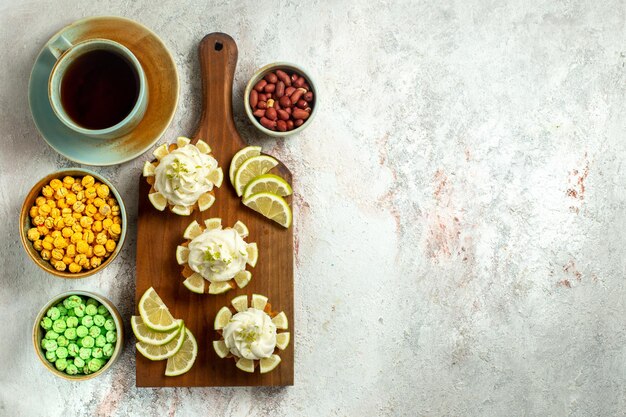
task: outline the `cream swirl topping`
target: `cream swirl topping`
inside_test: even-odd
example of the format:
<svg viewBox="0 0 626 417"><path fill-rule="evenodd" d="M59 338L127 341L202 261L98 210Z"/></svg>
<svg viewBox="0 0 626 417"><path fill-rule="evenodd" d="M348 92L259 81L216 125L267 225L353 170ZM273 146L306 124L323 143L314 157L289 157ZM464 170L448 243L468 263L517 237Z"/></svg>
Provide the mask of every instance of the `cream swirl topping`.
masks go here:
<svg viewBox="0 0 626 417"><path fill-rule="evenodd" d="M213 183L207 178L218 166L216 159L209 155L201 153L194 145L189 144L171 152L162 158L155 170L155 181L154 188L164 196L172 205L193 206L201 196L213 189Z"/></svg>
<svg viewBox="0 0 626 417"><path fill-rule="evenodd" d="M264 311L253 308L248 308L248 310L236 313L224 329L223 333L225 344L232 354L238 357L254 360L270 357L274 351L276 344L276 327L269 316Z"/></svg>
<svg viewBox="0 0 626 417"><path fill-rule="evenodd" d="M245 269L248 258L247 245L237 231L231 228L224 229L214 229L206 230L191 241L188 246L189 251L188 265L194 271L200 274L209 281L214 282L227 281L231 279L238 273Z"/></svg>

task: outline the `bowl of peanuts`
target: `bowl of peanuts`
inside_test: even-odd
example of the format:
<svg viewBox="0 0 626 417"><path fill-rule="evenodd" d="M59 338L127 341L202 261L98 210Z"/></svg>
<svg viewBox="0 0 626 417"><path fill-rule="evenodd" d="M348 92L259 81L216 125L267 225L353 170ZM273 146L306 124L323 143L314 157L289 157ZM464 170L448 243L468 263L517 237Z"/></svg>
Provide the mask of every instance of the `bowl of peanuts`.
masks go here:
<svg viewBox="0 0 626 417"><path fill-rule="evenodd" d="M110 182L96 173L86 169L72 168L51 173L37 182L25 198L20 215L20 234L23 245L30 258L45 271L62 278L83 278L100 271L113 261L121 249L125 240L127 220L125 208L120 195Z"/></svg>
<svg viewBox="0 0 626 417"><path fill-rule="evenodd" d="M260 68L252 77L246 87L244 94L244 105L246 113L252 124L265 134L276 137L286 137L300 132L310 125L316 114L316 107L318 100L316 87L311 76L302 68L294 64L283 62L276 62Z"/></svg>

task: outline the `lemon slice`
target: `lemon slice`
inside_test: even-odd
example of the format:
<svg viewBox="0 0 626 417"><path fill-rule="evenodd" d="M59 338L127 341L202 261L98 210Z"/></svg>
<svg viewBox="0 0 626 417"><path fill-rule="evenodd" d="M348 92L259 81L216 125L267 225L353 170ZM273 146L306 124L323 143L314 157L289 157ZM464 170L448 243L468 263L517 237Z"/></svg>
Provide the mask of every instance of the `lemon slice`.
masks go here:
<svg viewBox="0 0 626 417"><path fill-rule="evenodd" d="M175 205L172 209L171 211L176 214L183 216L187 216L191 214L191 207L179 205Z"/></svg>
<svg viewBox="0 0 626 417"><path fill-rule="evenodd" d="M222 339L217 341L213 341L213 347L217 355L221 358L225 358L230 352L225 343Z"/></svg>
<svg viewBox="0 0 626 417"><path fill-rule="evenodd" d="M247 310L248 306L248 304L247 295L240 295L242 296L235 297L231 302L231 303L237 312L241 312Z"/></svg>
<svg viewBox="0 0 626 417"><path fill-rule="evenodd" d="M242 358L240 358L237 362L236 364L237 368L238 368L246 372L253 373L254 371L254 364L253 360Z"/></svg>
<svg viewBox="0 0 626 417"><path fill-rule="evenodd" d="M138 309L141 317L146 326L153 330L165 332L175 329L180 324L173 317L166 306L153 288L151 287L144 293L139 302Z"/></svg>
<svg viewBox="0 0 626 417"><path fill-rule="evenodd" d="M198 353L198 347L195 338L189 329L185 328L185 338L181 347L176 354L168 358L165 373L166 376L176 376L181 375L189 371L194 364Z"/></svg>
<svg viewBox="0 0 626 417"><path fill-rule="evenodd" d="M206 219L204 222L207 231L208 230L217 229L221 229L222 225L222 221L221 218L209 218L211 219Z"/></svg>
<svg viewBox="0 0 626 417"><path fill-rule="evenodd" d="M290 208L286 201L281 197L277 195L269 193L256 193L243 200L243 204L260 213L266 217L277 222L282 226L286 228L290 227L292 220L292 213Z"/></svg>
<svg viewBox="0 0 626 417"><path fill-rule="evenodd" d="M198 200L198 207L200 211L204 211L211 207L214 203L215 201L215 197L211 194L207 192L201 195Z"/></svg>
<svg viewBox="0 0 626 417"><path fill-rule="evenodd" d="M279 314L275 316L272 320L277 329L288 329L288 320L286 315L284 312L280 312Z"/></svg>
<svg viewBox="0 0 626 417"><path fill-rule="evenodd" d="M143 176L145 177L154 176L155 174L155 167L150 161L146 161L143 168Z"/></svg>
<svg viewBox="0 0 626 417"><path fill-rule="evenodd" d="M177 353L181 348L186 337L186 331L184 324L182 324L178 336L168 343L163 345L154 345L142 342L136 342L136 349L145 357L150 360L155 361L166 359L171 357Z"/></svg>
<svg viewBox="0 0 626 417"><path fill-rule="evenodd" d="M236 283L239 288L244 288L250 281L252 277L252 274L248 271L241 271L235 275L234 279Z"/></svg>
<svg viewBox="0 0 626 417"><path fill-rule="evenodd" d="M238 196L242 196L245 186L255 177L265 174L271 169L278 165L276 159L266 155L259 155L250 158L244 161L236 172L234 179L234 186Z"/></svg>
<svg viewBox="0 0 626 417"><path fill-rule="evenodd" d="M214 282L210 283L209 288L209 294L220 294L228 291L232 288L227 280L226 282Z"/></svg>
<svg viewBox="0 0 626 417"><path fill-rule="evenodd" d="M186 288L195 293L204 294L205 280L199 273L194 273L185 280L183 284Z"/></svg>
<svg viewBox="0 0 626 417"><path fill-rule="evenodd" d="M242 222L241 221L237 221L234 225L233 227L242 238L248 237L249 231L246 225Z"/></svg>
<svg viewBox="0 0 626 417"><path fill-rule="evenodd" d="M198 222L194 220L194 221L189 224L185 230L183 234L183 237L190 240L196 237L202 233L202 229L198 223Z"/></svg>
<svg viewBox="0 0 626 417"><path fill-rule="evenodd" d="M253 194L256 194L262 192L267 192L284 197L292 194L292 189L288 182L281 177L273 174L264 174L253 179L247 184L244 190L243 197L246 198Z"/></svg>
<svg viewBox="0 0 626 417"><path fill-rule="evenodd" d="M248 257L247 263L252 267L255 267L256 264L258 259L258 247L256 243L252 242L247 245L246 249Z"/></svg>
<svg viewBox="0 0 626 417"><path fill-rule="evenodd" d="M131 327L134 334L139 341L149 344L156 345L163 345L168 343L177 336L183 323L182 320L178 320L179 326L173 330L168 332L157 332L152 330L146 326L140 316L131 316Z"/></svg>
<svg viewBox="0 0 626 417"><path fill-rule="evenodd" d="M262 358L260 361L260 373L263 374L271 371L275 369L281 361L281 360L280 356L274 354L268 358Z"/></svg>
<svg viewBox="0 0 626 417"><path fill-rule="evenodd" d="M162 144L154 150L153 155L153 156L159 160L161 159L169 153L168 145L166 144Z"/></svg>
<svg viewBox="0 0 626 417"><path fill-rule="evenodd" d="M157 210L162 211L166 208L167 204L167 200L165 196L158 192L154 192L154 193L148 195L149 199L152 204Z"/></svg>
<svg viewBox="0 0 626 417"><path fill-rule="evenodd" d="M228 307L224 306L218 312L215 318L214 323L214 329L217 330L223 329L229 322L232 316L232 312L231 311Z"/></svg>
<svg viewBox="0 0 626 417"><path fill-rule="evenodd" d="M195 145L201 153L207 154L211 152L211 148L206 142L202 140L198 140L196 144Z"/></svg>
<svg viewBox="0 0 626 417"><path fill-rule="evenodd" d="M222 170L219 166L209 174L208 178L215 186L219 188L222 184L224 175Z"/></svg>
<svg viewBox="0 0 626 417"><path fill-rule="evenodd" d="M234 180L235 174L243 162L248 159L252 157L260 155L261 151L261 147L257 146L248 146L238 151L232 158L229 170L229 176L231 184L235 186Z"/></svg>
<svg viewBox="0 0 626 417"><path fill-rule="evenodd" d="M188 262L189 252L191 251L187 248L189 247L182 246L178 245L180 246L177 246L176 255L176 259L178 264L180 265L184 264Z"/></svg>
<svg viewBox="0 0 626 417"><path fill-rule="evenodd" d="M257 294L253 294L252 297L252 301L251 303L253 308L263 311L264 310L268 300L268 298L262 295Z"/></svg>
<svg viewBox="0 0 626 417"><path fill-rule="evenodd" d="M190 139L186 137L181 136L177 138L177 144L178 148L181 148L189 144L191 141Z"/></svg>
<svg viewBox="0 0 626 417"><path fill-rule="evenodd" d="M282 333L278 333L276 336L276 346L281 350L285 350L288 346L290 342L290 334L289 332L286 332Z"/></svg>

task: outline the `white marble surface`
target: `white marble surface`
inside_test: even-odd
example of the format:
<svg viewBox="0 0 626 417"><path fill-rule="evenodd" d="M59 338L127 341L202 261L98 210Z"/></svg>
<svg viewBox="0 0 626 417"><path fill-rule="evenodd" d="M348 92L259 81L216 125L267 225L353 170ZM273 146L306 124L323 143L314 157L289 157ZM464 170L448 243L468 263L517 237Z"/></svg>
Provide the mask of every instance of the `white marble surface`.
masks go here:
<svg viewBox="0 0 626 417"><path fill-rule="evenodd" d="M625 289L626 125L625 119L626 7L623 1L331 1L220 2L202 1L153 2L148 0L104 2L0 0L0 86L1 166L0 315L3 319L0 340L0 416L264 416L268 415L301 416L595 416L626 415ZM235 83L235 110L240 131L250 143L260 144L288 164L295 177L296 286L296 385L283 389L135 389L134 348L129 336L123 356L108 375L75 385L54 377L36 360L30 340L32 321L40 306L56 293L76 287L110 296L127 318L133 309L135 245L134 224L120 258L104 272L79 282L59 280L38 270L25 255L18 239L16 220L25 192L44 173L74 165L48 148L37 134L28 109L26 92L29 71L40 46L60 27L83 16L118 14L140 21L158 33L173 52L180 71L180 107L164 139L191 133L199 117L199 71L195 45L207 33L224 30L236 39L240 51ZM277 142L255 132L243 116L241 97L245 81L259 66L277 60L295 61L315 73L324 101L314 125L299 137ZM98 170L118 185L134 220L139 168L148 154L132 162Z"/></svg>

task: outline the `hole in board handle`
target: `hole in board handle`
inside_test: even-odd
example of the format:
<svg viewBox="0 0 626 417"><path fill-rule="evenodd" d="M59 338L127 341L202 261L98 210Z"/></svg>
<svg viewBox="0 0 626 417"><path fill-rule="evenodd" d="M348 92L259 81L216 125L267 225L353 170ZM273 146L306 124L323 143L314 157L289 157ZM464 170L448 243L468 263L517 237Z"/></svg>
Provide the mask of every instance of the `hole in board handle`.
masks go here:
<svg viewBox="0 0 626 417"><path fill-rule="evenodd" d="M214 49L217 51L221 51L223 47L223 44L220 42L216 42L214 46Z"/></svg>

